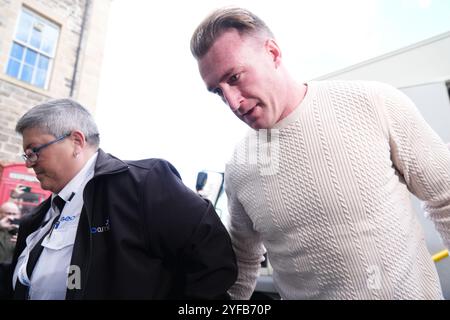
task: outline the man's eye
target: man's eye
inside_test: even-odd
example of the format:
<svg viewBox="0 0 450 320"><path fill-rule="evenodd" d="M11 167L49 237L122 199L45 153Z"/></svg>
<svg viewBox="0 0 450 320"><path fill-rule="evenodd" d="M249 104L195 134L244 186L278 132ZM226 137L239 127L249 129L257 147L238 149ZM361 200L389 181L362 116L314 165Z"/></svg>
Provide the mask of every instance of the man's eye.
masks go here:
<svg viewBox="0 0 450 320"><path fill-rule="evenodd" d="M223 93L221 89L219 88L217 88L213 90L213 93L219 95L221 98L223 95Z"/></svg>
<svg viewBox="0 0 450 320"><path fill-rule="evenodd" d="M239 80L240 75L239 74L236 74L232 75L229 79L229 83L233 83Z"/></svg>

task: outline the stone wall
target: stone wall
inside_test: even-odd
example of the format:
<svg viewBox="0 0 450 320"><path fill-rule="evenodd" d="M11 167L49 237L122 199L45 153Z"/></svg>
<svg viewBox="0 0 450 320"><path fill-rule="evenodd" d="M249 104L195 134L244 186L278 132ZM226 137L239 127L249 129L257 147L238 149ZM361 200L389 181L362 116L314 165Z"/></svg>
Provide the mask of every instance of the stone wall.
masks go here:
<svg viewBox="0 0 450 320"><path fill-rule="evenodd" d="M17 162L22 161L20 156L22 152L22 141L19 135L16 134L14 128L19 118L32 106L47 100L50 97L30 91L24 88L0 79L0 161L11 162Z"/></svg>
<svg viewBox="0 0 450 320"><path fill-rule="evenodd" d="M20 156L22 149L21 138L14 131L15 124L22 115L34 105L52 98L62 98L70 96L76 58L86 0L0 0L0 162L12 162L21 161ZM44 89L36 87L6 75L6 69L17 23L22 7L29 9L58 25L60 30L53 66L50 72L48 88ZM95 108L102 61L108 14L111 0L91 0L83 37L72 98L80 102L93 112Z"/></svg>

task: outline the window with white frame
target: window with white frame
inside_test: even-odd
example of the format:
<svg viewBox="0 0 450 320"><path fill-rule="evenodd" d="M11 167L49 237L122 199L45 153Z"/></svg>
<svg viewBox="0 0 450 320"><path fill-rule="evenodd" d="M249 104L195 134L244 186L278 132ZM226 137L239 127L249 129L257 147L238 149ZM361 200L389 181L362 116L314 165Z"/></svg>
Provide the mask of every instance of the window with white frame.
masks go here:
<svg viewBox="0 0 450 320"><path fill-rule="evenodd" d="M57 25L42 17L28 9L22 8L11 50L6 71L8 75L41 88L47 88L49 80L49 76L54 57L60 29Z"/></svg>

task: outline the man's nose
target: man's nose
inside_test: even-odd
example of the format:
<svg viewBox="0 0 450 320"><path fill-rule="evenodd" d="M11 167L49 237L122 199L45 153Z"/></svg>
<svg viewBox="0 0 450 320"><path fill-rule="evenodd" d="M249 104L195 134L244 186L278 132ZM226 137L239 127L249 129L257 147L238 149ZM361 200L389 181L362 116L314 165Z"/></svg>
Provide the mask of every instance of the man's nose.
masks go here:
<svg viewBox="0 0 450 320"><path fill-rule="evenodd" d="M225 90L224 91L224 99L226 103L234 113L235 112L239 109L243 99L241 94L240 91L235 88L232 87Z"/></svg>

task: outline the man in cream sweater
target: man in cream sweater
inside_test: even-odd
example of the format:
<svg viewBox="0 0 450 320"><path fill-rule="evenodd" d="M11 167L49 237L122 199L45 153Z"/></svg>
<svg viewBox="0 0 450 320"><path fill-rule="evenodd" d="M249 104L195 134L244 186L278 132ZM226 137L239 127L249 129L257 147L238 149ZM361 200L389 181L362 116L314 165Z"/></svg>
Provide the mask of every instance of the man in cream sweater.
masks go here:
<svg viewBox="0 0 450 320"><path fill-rule="evenodd" d="M238 261L239 277L230 292L234 299L248 299L254 289L259 267L266 249L273 268L274 283L283 299L442 299L442 292L436 270L425 244L423 231L410 202L410 191L424 202L424 206L448 248L450 244L450 153L446 146L423 119L411 101L403 94L389 85L372 82L312 82L301 84L294 81L284 66L280 49L272 33L263 21L247 10L227 7L213 12L199 25L191 39L191 50L198 63L200 73L209 91L218 94L236 116L252 128L245 139L237 146L233 157L226 169L226 187L231 218L230 232Z"/></svg>

